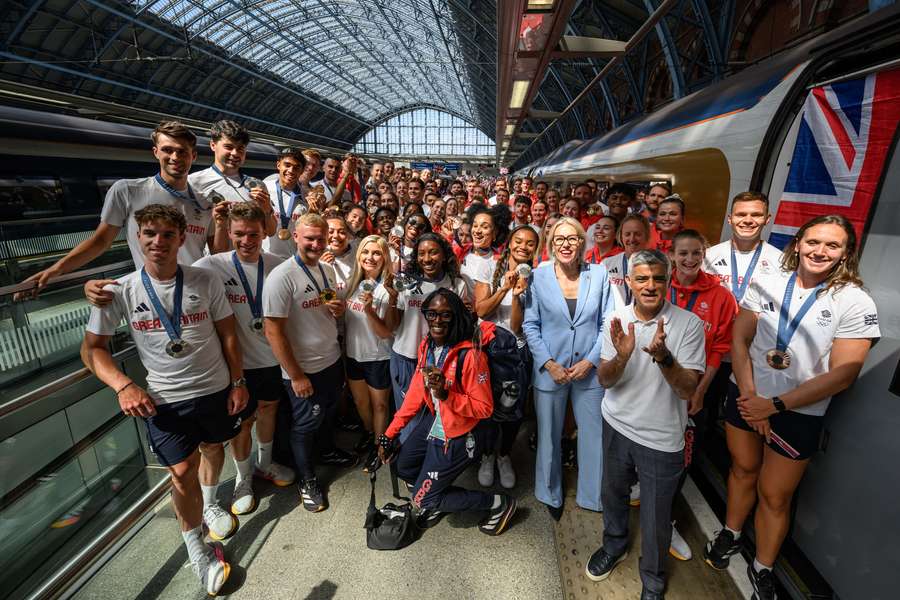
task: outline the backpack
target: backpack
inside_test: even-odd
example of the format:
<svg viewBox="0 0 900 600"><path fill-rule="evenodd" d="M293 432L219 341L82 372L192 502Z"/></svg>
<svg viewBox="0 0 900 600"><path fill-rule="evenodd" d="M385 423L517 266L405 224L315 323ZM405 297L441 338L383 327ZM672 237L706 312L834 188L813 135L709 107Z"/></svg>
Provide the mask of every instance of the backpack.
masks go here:
<svg viewBox="0 0 900 600"><path fill-rule="evenodd" d="M529 386L532 357L527 345L520 345L516 336L502 327L494 326L494 338L480 348L487 354L494 406L493 420L497 422L508 422L522 419L524 405ZM457 359L456 381L461 383L463 365L468 349L462 349Z"/></svg>
<svg viewBox="0 0 900 600"><path fill-rule="evenodd" d="M398 506L392 503L387 503L379 510L376 505L375 492L376 472L372 471L370 475L371 493L364 526L366 530L366 540L368 548L376 550L399 550L411 544L417 539L418 529L411 504L407 503Z"/></svg>

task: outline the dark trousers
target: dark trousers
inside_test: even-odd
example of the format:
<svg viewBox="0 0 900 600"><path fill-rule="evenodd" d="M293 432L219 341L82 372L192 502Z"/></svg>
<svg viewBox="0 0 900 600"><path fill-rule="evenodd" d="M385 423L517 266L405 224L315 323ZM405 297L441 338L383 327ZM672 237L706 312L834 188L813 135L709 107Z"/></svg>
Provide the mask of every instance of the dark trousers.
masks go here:
<svg viewBox="0 0 900 600"><path fill-rule="evenodd" d="M511 450L522 424L522 419L501 422L489 421L489 425L491 439L486 450L487 454L496 451L499 456L508 456Z"/></svg>
<svg viewBox="0 0 900 600"><path fill-rule="evenodd" d="M487 430L480 425L465 435L446 441L428 437L434 417L428 413L428 418L420 420L401 447L397 462L398 478L415 485L412 491L414 504L423 509L435 509L445 512L459 512L469 510L489 510L493 503L493 495L479 491L471 491L452 485L455 479L472 463L479 460L488 440Z"/></svg>
<svg viewBox="0 0 900 600"><path fill-rule="evenodd" d="M641 487L640 520L642 553L639 564L642 583L646 590L662 594L665 588L665 562L671 542L671 518L672 504L684 466L684 451L670 453L656 450L640 445L619 433L603 418L603 469L601 491L604 515L603 549L612 556L619 556L627 550L630 488L636 471Z"/></svg>
<svg viewBox="0 0 900 600"><path fill-rule="evenodd" d="M284 380L284 385L290 401L291 413L290 443L297 469L302 479L309 479L315 477L313 462L316 450L321 453L334 448L333 434L338 402L343 389L344 375L342 363L338 361L332 365L316 373L306 373L313 387L313 394L307 398L300 398L294 392L289 380Z"/></svg>

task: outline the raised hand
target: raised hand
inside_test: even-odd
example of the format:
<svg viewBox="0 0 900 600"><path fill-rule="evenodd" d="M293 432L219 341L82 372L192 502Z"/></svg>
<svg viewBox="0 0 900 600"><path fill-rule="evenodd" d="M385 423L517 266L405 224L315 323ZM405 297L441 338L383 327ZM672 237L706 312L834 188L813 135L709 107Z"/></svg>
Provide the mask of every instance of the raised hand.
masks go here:
<svg viewBox="0 0 900 600"><path fill-rule="evenodd" d="M627 334L623 329L621 321L617 318L613 318L610 323L610 334L613 345L620 356L626 360L630 357L634 350L636 342L634 327L633 323L628 323Z"/></svg>
<svg viewBox="0 0 900 600"><path fill-rule="evenodd" d="M652 356L657 362L664 360L670 353L665 343L666 336L663 319L659 318L657 321L657 328L654 336L649 345L641 349Z"/></svg>

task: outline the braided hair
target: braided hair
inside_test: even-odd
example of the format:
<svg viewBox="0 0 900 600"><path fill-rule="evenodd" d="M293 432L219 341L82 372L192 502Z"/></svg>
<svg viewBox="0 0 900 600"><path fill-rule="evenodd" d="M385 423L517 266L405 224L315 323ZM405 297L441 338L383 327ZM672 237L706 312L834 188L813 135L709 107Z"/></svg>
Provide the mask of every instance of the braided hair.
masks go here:
<svg viewBox="0 0 900 600"><path fill-rule="evenodd" d="M509 269L510 245L507 244L497 261L495 266L491 284L491 294L494 294L500 288L502 279ZM518 226L511 231L509 235L510 242L515 234L521 230L528 229L539 241L539 236L530 225L527 224Z"/></svg>
<svg viewBox="0 0 900 600"><path fill-rule="evenodd" d="M478 330L477 326L477 318L475 314L467 309L463 301L453 290L445 288L438 288L430 293L423 301L420 308L423 316L435 298L440 296L449 304L453 314L453 318L449 324L447 338L445 345L451 347L465 340L475 340L475 335Z"/></svg>
<svg viewBox="0 0 900 600"><path fill-rule="evenodd" d="M404 267L403 272L417 278L423 278L424 274L421 269L418 263L418 251L421 244L427 241L434 242L440 247L444 257L442 265L442 269L445 275L449 276L453 283L460 276L459 271L459 266L455 255L448 241L442 235L431 232L425 233L418 237L413 247L412 254L412 259L408 261Z"/></svg>

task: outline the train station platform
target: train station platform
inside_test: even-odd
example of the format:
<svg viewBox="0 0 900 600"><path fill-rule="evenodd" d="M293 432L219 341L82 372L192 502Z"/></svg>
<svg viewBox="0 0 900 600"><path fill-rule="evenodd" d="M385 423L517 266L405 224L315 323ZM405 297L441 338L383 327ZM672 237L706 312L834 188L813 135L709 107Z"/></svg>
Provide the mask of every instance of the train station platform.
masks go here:
<svg viewBox="0 0 900 600"><path fill-rule="evenodd" d="M295 599L314 600L380 598L398 600L423 598L454 599L566 600L639 598L641 586L636 567L640 549L633 547L629 557L606 582L593 583L584 576L584 563L601 539L602 515L574 506L574 471L569 471L568 498L562 520L557 524L533 495L534 454L527 448L531 427L524 427L514 448L513 458L519 480L513 492L520 504L510 529L494 539L477 531L478 514L449 515L410 546L397 552L380 552L367 549L363 524L369 496L368 476L357 468L350 470L321 469L320 480L328 484L329 510L313 514L301 509L295 486L280 488L257 480L259 504L255 512L242 517L238 532L224 544L233 569L222 596L246 599ZM157 507L154 517L74 596L77 600L205 598L190 567L171 504L167 499ZM684 563L672 559L668 599L730 600L744 598L727 574L713 571L696 558ZM680 498L675 508L680 530L698 554L705 537L687 502ZM231 495L233 467L228 460L218 496L224 504ZM376 489L379 506L391 499L390 480L382 470ZM475 468L462 475L459 485L477 488ZM637 532L637 510L633 510L633 532Z"/></svg>

